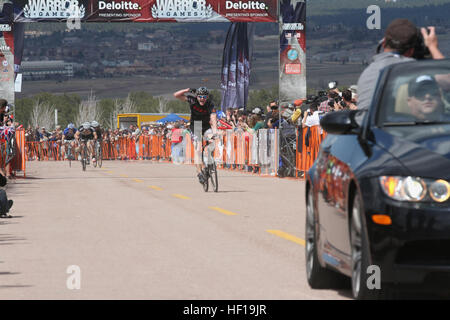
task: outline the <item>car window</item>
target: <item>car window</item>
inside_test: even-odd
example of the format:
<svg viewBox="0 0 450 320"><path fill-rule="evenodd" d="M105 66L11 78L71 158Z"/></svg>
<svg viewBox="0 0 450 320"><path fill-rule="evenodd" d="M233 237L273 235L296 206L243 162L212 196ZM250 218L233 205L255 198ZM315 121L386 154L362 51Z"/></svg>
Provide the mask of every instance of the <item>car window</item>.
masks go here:
<svg viewBox="0 0 450 320"><path fill-rule="evenodd" d="M450 122L450 63L446 61L443 63L437 63L435 67L430 63L424 66L423 63L417 62L418 68L414 68L416 62L408 63L409 67L393 68L389 74L385 85L382 94L378 108L376 123L379 127L390 126L407 126L425 124L445 124Z"/></svg>

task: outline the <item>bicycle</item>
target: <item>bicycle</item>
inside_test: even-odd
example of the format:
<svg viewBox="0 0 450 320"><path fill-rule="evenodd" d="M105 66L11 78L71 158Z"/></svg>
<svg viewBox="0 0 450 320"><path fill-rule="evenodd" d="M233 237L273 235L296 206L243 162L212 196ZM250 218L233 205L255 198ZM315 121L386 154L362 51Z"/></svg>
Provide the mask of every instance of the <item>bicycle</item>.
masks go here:
<svg viewBox="0 0 450 320"><path fill-rule="evenodd" d="M212 155L214 151L215 147L214 141L215 135L209 139L207 139L205 144L202 149L202 160L205 167L202 171L204 178L203 188L206 193L209 189L209 180L211 180L211 184L214 192L218 192L218 180L217 169L214 157ZM205 155L205 148L207 152L206 158ZM208 159L207 163L205 163L205 158ZM211 145L214 148L210 148Z"/></svg>
<svg viewBox="0 0 450 320"><path fill-rule="evenodd" d="M93 164L95 168L97 165L97 163L100 169L102 166L102 146L100 141L98 139L95 144L95 156L96 160Z"/></svg>
<svg viewBox="0 0 450 320"><path fill-rule="evenodd" d="M85 171L86 169L86 165L88 164L89 156L89 151L87 145L87 140L83 139L81 140L82 146L83 144L81 151L82 149L82 156L81 160L82 166L82 170Z"/></svg>
<svg viewBox="0 0 450 320"><path fill-rule="evenodd" d="M64 144L67 145L67 153L66 155L69 162L69 167L71 167L71 164L72 158L75 159L73 155L72 154L72 141L70 140L64 140Z"/></svg>

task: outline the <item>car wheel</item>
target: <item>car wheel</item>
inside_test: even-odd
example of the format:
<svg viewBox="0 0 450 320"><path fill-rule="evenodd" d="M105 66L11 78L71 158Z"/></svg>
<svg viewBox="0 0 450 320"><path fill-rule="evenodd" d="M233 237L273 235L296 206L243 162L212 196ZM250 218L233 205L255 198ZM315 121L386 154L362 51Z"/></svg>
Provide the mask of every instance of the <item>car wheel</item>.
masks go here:
<svg viewBox="0 0 450 320"><path fill-rule="evenodd" d="M352 275L351 279L352 287L352 293L354 298L360 300L364 300L383 299L392 297L390 289L386 284L381 284L381 289L369 289L367 283L369 275L367 271L370 265L369 260L369 244L365 230L364 222L362 218L362 208L360 195L356 193L353 199L352 208L352 213L350 226L350 230L352 254Z"/></svg>
<svg viewBox="0 0 450 320"><path fill-rule="evenodd" d="M319 262L318 258L316 238L316 224L314 216L314 208L312 191L308 189L307 197L306 224L306 228L305 232L306 236L305 250L307 279L311 288L316 289L325 289L346 287L348 284L348 278L332 270L322 267Z"/></svg>

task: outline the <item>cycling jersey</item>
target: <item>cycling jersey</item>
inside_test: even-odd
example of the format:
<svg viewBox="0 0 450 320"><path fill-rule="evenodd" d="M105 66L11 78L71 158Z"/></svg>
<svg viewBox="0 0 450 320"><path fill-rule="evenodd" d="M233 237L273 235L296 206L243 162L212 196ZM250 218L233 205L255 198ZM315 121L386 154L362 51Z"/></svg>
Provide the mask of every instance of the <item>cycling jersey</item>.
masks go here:
<svg viewBox="0 0 450 320"><path fill-rule="evenodd" d="M86 129L82 126L77 130L80 132L80 138L86 140L93 140L94 138L94 130L92 128Z"/></svg>
<svg viewBox="0 0 450 320"><path fill-rule="evenodd" d="M202 121L202 135L211 127L210 122L210 115L216 112L214 105L211 100L207 100L204 106L201 106L196 98L188 95L187 100L190 106L191 113L190 124L190 130L194 133L194 125L195 121Z"/></svg>
<svg viewBox="0 0 450 320"><path fill-rule="evenodd" d="M100 140L102 140L103 129L102 129L99 127L98 126L95 130L95 131L97 135L98 140L102 141Z"/></svg>
<svg viewBox="0 0 450 320"><path fill-rule="evenodd" d="M66 128L66 130L65 128L63 132L64 136L64 139L67 140L73 140L75 138L75 134L77 130L75 128L71 129L70 128Z"/></svg>

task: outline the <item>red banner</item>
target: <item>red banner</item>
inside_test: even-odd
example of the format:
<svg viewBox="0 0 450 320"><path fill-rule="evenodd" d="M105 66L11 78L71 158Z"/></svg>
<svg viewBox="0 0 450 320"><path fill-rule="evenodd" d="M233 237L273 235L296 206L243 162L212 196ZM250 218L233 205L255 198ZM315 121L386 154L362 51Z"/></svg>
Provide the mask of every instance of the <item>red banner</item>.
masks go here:
<svg viewBox="0 0 450 320"><path fill-rule="evenodd" d="M277 13L278 0L156 0L131 0L127 1L113 0L15 0L14 4L16 13L15 21L63 21L74 18L79 19L83 22L112 22L116 21L143 22L278 22Z"/></svg>

